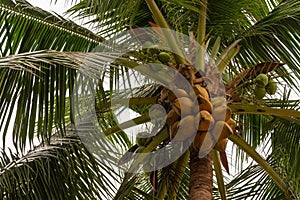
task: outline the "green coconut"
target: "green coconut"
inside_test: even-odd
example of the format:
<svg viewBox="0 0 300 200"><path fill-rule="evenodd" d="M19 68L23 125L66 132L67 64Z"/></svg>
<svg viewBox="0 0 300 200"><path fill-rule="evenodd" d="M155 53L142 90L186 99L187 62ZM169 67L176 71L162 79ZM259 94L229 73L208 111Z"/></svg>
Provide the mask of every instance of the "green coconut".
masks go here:
<svg viewBox="0 0 300 200"><path fill-rule="evenodd" d="M254 94L257 99L262 99L264 97L266 93L266 89L263 87L261 87L257 85L254 90Z"/></svg>
<svg viewBox="0 0 300 200"><path fill-rule="evenodd" d="M277 83L273 80L269 80L269 81L265 88L266 88L266 92L271 95L275 94L277 89Z"/></svg>
<svg viewBox="0 0 300 200"><path fill-rule="evenodd" d="M167 52L161 52L160 54L159 52L158 58L161 62L165 63L169 62L171 57L170 56Z"/></svg>
<svg viewBox="0 0 300 200"><path fill-rule="evenodd" d="M151 42L149 41L145 41L147 42L143 43L143 48L148 48L152 46L153 45L155 45Z"/></svg>
<svg viewBox="0 0 300 200"><path fill-rule="evenodd" d="M150 54L158 54L160 52L159 47L158 45L152 45L148 47L147 52Z"/></svg>
<svg viewBox="0 0 300 200"><path fill-rule="evenodd" d="M268 76L266 74L262 74L262 73L258 75L255 80L256 84L261 87L265 87L268 83Z"/></svg>

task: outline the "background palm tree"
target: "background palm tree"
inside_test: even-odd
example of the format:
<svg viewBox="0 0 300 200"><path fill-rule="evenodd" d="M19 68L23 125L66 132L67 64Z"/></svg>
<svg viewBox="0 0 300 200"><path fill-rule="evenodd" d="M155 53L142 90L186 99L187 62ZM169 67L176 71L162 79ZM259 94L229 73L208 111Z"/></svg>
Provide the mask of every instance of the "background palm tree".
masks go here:
<svg viewBox="0 0 300 200"><path fill-rule="evenodd" d="M300 60L299 36L300 4L297 0L278 1L272 0L214 1L179 1L165 0L157 1L162 17L152 1L81 1L67 12L76 17L90 19L89 24L99 32L94 33L62 17L32 6L25 1L0 0L1 57L0 62L0 117L1 123L0 127L5 149L8 136L12 134L12 139L16 152L2 151L1 161L0 194L2 199L113 199L149 199L153 197L171 199L189 199L190 170L188 164L189 154L185 153L175 162L157 172L156 186L158 190L154 192L147 173L134 174L126 173L117 167L118 160L126 151L134 145L134 141L118 128L111 109L106 109L113 97L131 98L130 108L142 116L134 119L136 123L147 123L149 119L146 114L162 88L150 81L142 81L143 87L118 89L118 82L127 81L127 74L133 73L138 60L143 63L147 62L140 52L131 55L136 59L129 59L126 55L120 59L117 55L108 55L100 50L115 45L122 45L121 41L108 40L129 28L150 26L148 20L164 28L164 16L170 28L188 35L194 35L202 45L209 40L207 50L211 58L215 48L220 40L218 57L224 61L221 66L226 67L223 76L224 83L235 100L230 106L235 118L242 130L241 138L235 135L230 138L234 143L231 154L234 158L231 167L238 171L237 175L229 178L222 171L217 158L214 156L214 172L217 178L213 184L214 188L212 192L215 199L272 199L298 199L300 192L299 179L300 175L299 160L300 131L299 95L294 100L290 94L299 94ZM107 135L107 141L115 148L109 149L87 149L78 136L83 130L74 128L74 100L79 97L73 96L75 88L74 83L79 80L89 81L96 93L95 107L101 127ZM268 73L280 86L276 96L267 96L262 100L258 100L252 95L253 87L250 83L258 72ZM225 48L240 38L237 55L232 60ZM146 148L156 148L168 134L160 133ZM254 149L258 147L264 148L267 153L265 161ZM257 162L249 162L248 168L241 164L247 159L245 152ZM102 77L96 80L87 79L81 74ZM34 139L40 139L37 146L33 145ZM93 51L96 46L99 51L92 53L84 53ZM116 62L107 62L116 57ZM118 154L109 154L117 149ZM94 153L105 156L96 157ZM108 82L107 88L103 83ZM30 145L30 151L26 151Z"/></svg>

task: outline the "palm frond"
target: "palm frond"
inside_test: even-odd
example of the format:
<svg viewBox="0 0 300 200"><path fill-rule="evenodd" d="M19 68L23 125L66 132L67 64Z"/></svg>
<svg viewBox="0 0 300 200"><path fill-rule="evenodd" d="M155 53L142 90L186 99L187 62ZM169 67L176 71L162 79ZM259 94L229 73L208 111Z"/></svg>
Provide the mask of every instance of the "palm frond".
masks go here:
<svg viewBox="0 0 300 200"><path fill-rule="evenodd" d="M295 123L291 123L287 120L278 118L274 118L273 120L269 122L268 126L274 130L271 133L271 137L270 141L272 145L273 150L276 150L277 148L281 148L285 150L286 152L290 154L291 157L294 157L297 152L295 149L299 149L300 145L299 143L300 139L300 125Z"/></svg>
<svg viewBox="0 0 300 200"><path fill-rule="evenodd" d="M179 190L181 186L182 179L184 175L186 167L187 167L189 159L189 151L186 151L177 161L167 166L161 170L161 174L159 178L158 185L159 190L158 188L157 198L159 199L163 199L167 196L167 199L174 199L178 196Z"/></svg>
<svg viewBox="0 0 300 200"><path fill-rule="evenodd" d="M122 88L117 84L113 83L106 92L100 83L111 79L111 69L120 70L123 66L113 64L115 60L119 58L118 54L114 55L107 53L96 52L92 53L67 53L52 51L40 51L28 53L20 54L0 59L0 64L2 72L1 80L2 88L1 108L3 111L1 117L4 133L3 138L5 138L9 127L9 121L14 120L17 122L13 132L15 145L23 149L28 139L31 143L36 130L40 139L48 141L50 139L53 127L60 129L63 135L65 125L69 122L74 122L75 104L82 103L87 106L102 104L108 105L109 109L104 112L98 112L99 120L103 130L110 128L117 125L111 109L113 109L109 103L113 104L122 98L127 97L129 101L124 104L130 106L130 98L136 98L142 95L151 97L154 93L156 86L149 90L147 86L148 79L142 79L139 74L128 68L130 77L121 77L125 81L134 78L140 85L138 90L122 84ZM90 91L103 91L96 95L93 100L89 94L85 96L85 93ZM16 80L15 76L6 76L11 73L17 74L20 78ZM130 146L128 139L123 135L124 143ZM76 97L78 92L81 92L80 98ZM20 104L15 111L14 105ZM9 117L5 117L7 112L10 113ZM81 74L76 74L75 70L81 72ZM38 122L35 128L35 122ZM77 91L80 87L82 90Z"/></svg>
<svg viewBox="0 0 300 200"><path fill-rule="evenodd" d="M16 147L24 149L27 140L32 141L34 137L34 131L45 134L40 138L47 140L50 136L54 125L54 121L60 122L60 128L64 127L64 114L67 112L66 107L66 97L69 86L68 84L75 80L75 76L74 71L61 67L56 67L55 61L50 64L49 54L45 54L45 52L39 52L39 56L32 58L33 53L26 56L31 58L23 62L22 58L26 60L25 56L20 55L18 59L13 57L1 59L1 91L1 128L3 131L3 138L4 140L9 128L10 121L16 121L13 132L14 143ZM37 120L39 123L36 128L35 124ZM49 91L53 91L50 95ZM61 76L58 78L58 73ZM61 62L65 61L63 58Z"/></svg>
<svg viewBox="0 0 300 200"><path fill-rule="evenodd" d="M123 30L126 30L126 25L130 25L133 23L130 23L137 15L144 19L144 23L147 18L151 17L150 12L146 13L145 10L147 7L144 1L113 1L113 0L105 2L105 5L101 2L95 1L89 1L85 0L80 2L68 10L68 14L69 13L80 18L91 18L90 24L94 24L93 26L98 29L99 33L100 34L108 37Z"/></svg>
<svg viewBox="0 0 300 200"><path fill-rule="evenodd" d="M104 40L92 32L78 25L71 21L67 20L56 14L48 12L36 7L34 7L25 1L17 1L17 4L10 0L3 1L0 1L0 12L1 18L0 22L1 44L1 57L13 54L39 50L49 49L61 51L89 51Z"/></svg>
<svg viewBox="0 0 300 200"><path fill-rule="evenodd" d="M74 106L70 99L74 92L74 84L76 80L76 74L74 70L80 66L85 58L82 54L77 54L70 57L63 53L55 52L40 51L39 52L20 54L13 56L0 59L1 83L1 128L3 131L3 140L5 138L10 126L10 121L16 121L13 131L13 135L14 143L16 147L24 150L25 145L28 139L32 143L36 131L41 140L49 141L54 127L60 129L62 135L66 123L72 121L72 110ZM65 118L66 115L70 117Z"/></svg>
<svg viewBox="0 0 300 200"><path fill-rule="evenodd" d="M53 61L50 55L45 56L44 52L39 52L41 55L34 58L35 54L27 54L19 57L14 60L14 57L4 57L26 52L48 49L52 49L60 51L90 51L102 41L104 40L90 31L77 25L73 22L64 19L60 16L48 12L32 6L25 1L18 1L4 0L0 2L0 12L1 18L0 22L1 44L0 50L1 54L1 99L1 133L2 131L4 140L11 125L10 121L15 121L16 125L13 131L13 140L15 147L23 149L27 141L32 142L35 130L43 141L49 139L56 121L56 127L62 129L66 121L64 115L70 115L70 105L67 105L67 98L72 92L72 85L76 77L75 67L75 62L68 62L73 67L69 68L64 67L66 59L61 57ZM39 121L36 127L36 121ZM43 137L39 134L43 133Z"/></svg>
<svg viewBox="0 0 300 200"><path fill-rule="evenodd" d="M228 193L228 197L231 199L244 199L248 198L255 199L288 199L264 171L260 167L259 165L250 165L244 170L235 178L227 185ZM290 155L282 149L278 147L268 159L268 163L284 178L285 182L289 183L289 188L291 196L291 199L295 199L299 198L299 185L297 182L297 177L299 177L299 168L295 167L299 164L296 157Z"/></svg>
<svg viewBox="0 0 300 200"><path fill-rule="evenodd" d="M119 188L114 197L115 200L130 199L149 199L149 200L153 198L153 194L149 194L152 188L152 187L148 179L148 176L144 176L146 175L140 173L136 174L126 173Z"/></svg>
<svg viewBox="0 0 300 200"><path fill-rule="evenodd" d="M295 0L290 0L288 1L284 1L275 8L266 16L257 22L251 27L243 32L239 37L244 38L241 42L242 47L236 59L239 64L239 66L248 67L261 61L272 61L283 62L287 64L287 70L284 68L278 68L276 72L287 84L291 86L297 91L299 88L296 80L299 80L299 70L300 66L298 61L300 57L299 46L300 41L299 34L300 18L299 1ZM288 74L292 73L296 79Z"/></svg>
<svg viewBox="0 0 300 200"><path fill-rule="evenodd" d="M119 174L113 170L114 166L110 163L106 163L96 159L85 147L80 141L77 135L70 131L67 137L53 139L50 145L45 146L41 145L28 152L27 154L22 156L18 155L7 155L3 150L1 159L0 184L0 195L2 199L22 199L26 198L55 199L68 199L72 198L83 199L103 199L112 198L119 180Z"/></svg>
<svg viewBox="0 0 300 200"><path fill-rule="evenodd" d="M248 106L245 105L240 107L238 104L232 104L233 112L236 112L235 117L237 121L239 126L242 127L242 138L246 140L252 147L257 148L267 140L271 145L275 140L279 142L279 147L283 145L286 150L293 152L293 150L299 146L298 141L299 143L299 101L295 100L275 99L271 100L267 100L268 107L262 106L249 105L250 110L246 111ZM236 164L238 163L243 164L239 161L241 161L248 158L244 153L237 148L236 155L237 155ZM267 150L266 152L271 153L272 150L276 149L275 145L274 147ZM266 107L266 113L259 112L264 110ZM256 112L254 108L259 108ZM280 112L286 112L284 114ZM275 135L277 139L274 138Z"/></svg>

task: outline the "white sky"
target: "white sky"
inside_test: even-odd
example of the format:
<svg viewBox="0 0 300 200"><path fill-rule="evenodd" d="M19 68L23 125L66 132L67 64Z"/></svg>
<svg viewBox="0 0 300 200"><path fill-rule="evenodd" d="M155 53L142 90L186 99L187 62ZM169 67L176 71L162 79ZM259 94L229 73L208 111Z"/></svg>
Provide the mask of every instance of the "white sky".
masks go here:
<svg viewBox="0 0 300 200"><path fill-rule="evenodd" d="M76 1L72 0L57 0L56 4L55 2L54 4L55 0L25 0L34 6L41 8L41 9L54 12L62 16L67 19L69 19L78 24L94 32L98 32L97 31L93 29L88 25L85 25L83 24L89 21L89 19L74 19L68 15L66 15L64 16L65 13L71 6L76 4Z"/></svg>
<svg viewBox="0 0 300 200"><path fill-rule="evenodd" d="M40 7L41 8L45 10L51 11L55 11L57 13L61 15L70 7L71 2L69 0L67 5L64 0L57 0L57 2L58 3L54 4L54 0L27 0L28 2L34 6Z"/></svg>

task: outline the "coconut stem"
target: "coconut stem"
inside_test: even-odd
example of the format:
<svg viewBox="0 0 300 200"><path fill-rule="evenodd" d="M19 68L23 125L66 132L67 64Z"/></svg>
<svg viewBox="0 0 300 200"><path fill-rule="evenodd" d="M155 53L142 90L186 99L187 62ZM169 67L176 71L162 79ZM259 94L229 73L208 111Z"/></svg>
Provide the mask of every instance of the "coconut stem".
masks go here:
<svg viewBox="0 0 300 200"><path fill-rule="evenodd" d="M200 45L200 50L199 48L197 53L196 60L196 68L201 70L204 71L205 67L205 50L204 45L205 41L206 29L206 24L207 6L207 0L202 0L200 9L198 25L197 36L197 40Z"/></svg>
<svg viewBox="0 0 300 200"><path fill-rule="evenodd" d="M182 52L176 41L172 32L169 28L168 24L154 0L145 0L149 8L152 13L157 24L162 28L164 28L163 32L162 30L164 37L164 39L166 39L168 44L173 52L175 53L175 58L177 63L180 64L184 64L185 62Z"/></svg>
<svg viewBox="0 0 300 200"><path fill-rule="evenodd" d="M115 133L130 127L141 124L148 122L151 120L150 116L147 114L145 114L141 116L125 122L116 126L114 126L110 128L106 129L107 130L103 133L107 136L108 136Z"/></svg>
<svg viewBox="0 0 300 200"><path fill-rule="evenodd" d="M226 200L226 188L224 182L224 178L221 167L220 160L218 153L216 150L212 150L212 158L215 172L217 180L218 188L220 195L222 200Z"/></svg>

